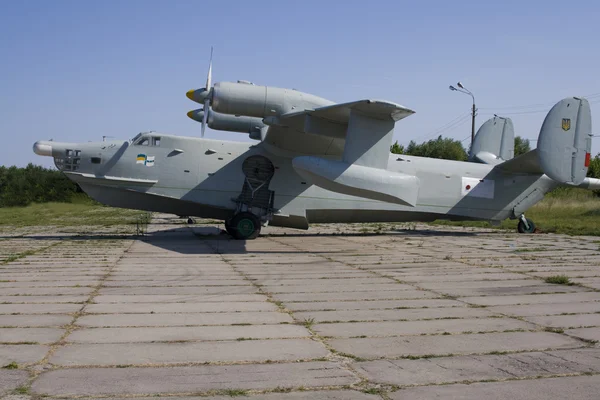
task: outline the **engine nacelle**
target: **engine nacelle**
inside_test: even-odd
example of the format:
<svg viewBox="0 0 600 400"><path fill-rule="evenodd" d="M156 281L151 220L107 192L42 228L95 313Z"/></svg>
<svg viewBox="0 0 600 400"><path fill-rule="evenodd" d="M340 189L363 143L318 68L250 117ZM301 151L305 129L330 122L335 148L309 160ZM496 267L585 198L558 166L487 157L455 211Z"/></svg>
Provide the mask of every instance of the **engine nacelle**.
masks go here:
<svg viewBox="0 0 600 400"><path fill-rule="evenodd" d="M312 95L294 90L272 87L261 86L244 83L222 82L214 84L211 103L212 109L220 113L235 115L241 115L262 118L281 115L295 110L299 111L334 104L331 101Z"/></svg>
<svg viewBox="0 0 600 400"><path fill-rule="evenodd" d="M220 113L210 110L207 119L207 124L211 129L234 132L247 133L252 134L258 132L265 127L265 125L260 118L256 118L252 117L231 115ZM204 111L201 109L188 112L187 116L196 121L201 123L204 116Z"/></svg>

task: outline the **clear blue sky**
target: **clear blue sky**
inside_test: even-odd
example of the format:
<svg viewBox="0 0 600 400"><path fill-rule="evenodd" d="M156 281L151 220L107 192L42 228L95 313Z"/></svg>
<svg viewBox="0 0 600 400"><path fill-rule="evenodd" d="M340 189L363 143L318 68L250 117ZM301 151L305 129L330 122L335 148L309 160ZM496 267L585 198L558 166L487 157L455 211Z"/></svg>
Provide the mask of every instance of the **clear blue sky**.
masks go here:
<svg viewBox="0 0 600 400"><path fill-rule="evenodd" d="M162 1L4 1L0 3L0 165L25 165L29 162L50 166L51 159L35 156L30 148L35 140L78 141L100 140L103 134L125 139L146 130L193 136L200 135L200 124L187 118L186 111L201 107L184 97L187 90L204 86L211 44L215 47L213 81L250 80L257 84L294 88L339 102L373 97L398 102L418 112L396 125L395 137L405 145L412 139L419 142L441 134L462 140L470 135L470 120L468 116L446 131L438 128L470 111L470 97L447 90L459 80L474 92L480 112L477 126L494 113L513 117L518 135L535 140L547 108L565 96L597 94L590 98L596 124L600 116L600 3L596 1L441 1ZM246 135L208 131L206 137L248 141ZM594 152L600 151L600 138L595 139Z"/></svg>

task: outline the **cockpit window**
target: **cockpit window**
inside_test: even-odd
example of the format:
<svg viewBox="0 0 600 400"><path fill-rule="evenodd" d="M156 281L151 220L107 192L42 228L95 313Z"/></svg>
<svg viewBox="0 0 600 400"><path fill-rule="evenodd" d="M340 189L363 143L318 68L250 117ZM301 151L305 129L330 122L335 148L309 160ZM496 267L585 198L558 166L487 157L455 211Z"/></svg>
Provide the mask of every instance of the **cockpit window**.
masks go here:
<svg viewBox="0 0 600 400"><path fill-rule="evenodd" d="M150 143L149 139L147 138L143 138L143 139L137 142L136 145L144 146L148 146Z"/></svg>
<svg viewBox="0 0 600 400"><path fill-rule="evenodd" d="M159 137L153 137L153 146L158 146L156 147L160 146L160 144L161 138Z"/></svg>

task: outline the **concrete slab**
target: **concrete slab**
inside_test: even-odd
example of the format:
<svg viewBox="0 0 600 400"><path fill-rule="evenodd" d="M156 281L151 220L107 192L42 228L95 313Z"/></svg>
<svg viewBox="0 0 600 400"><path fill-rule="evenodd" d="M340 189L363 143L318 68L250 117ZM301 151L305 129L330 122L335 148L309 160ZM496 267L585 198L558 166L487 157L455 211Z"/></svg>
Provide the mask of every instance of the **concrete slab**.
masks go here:
<svg viewBox="0 0 600 400"><path fill-rule="evenodd" d="M2 366L7 365L12 362L15 362L20 365L25 364L29 364L37 362L44 358L49 349L49 346L41 345L0 345L0 365Z"/></svg>
<svg viewBox="0 0 600 400"><path fill-rule="evenodd" d="M63 295L88 295L95 289L88 287L27 287L23 288L2 288L2 296L34 296Z"/></svg>
<svg viewBox="0 0 600 400"><path fill-rule="evenodd" d="M445 399L478 400L482 399L491 400L560 400L564 399L577 400L596 400L600 391L600 379L596 376L576 376L574 377L565 377L527 380L503 382L477 383L467 385L461 384L402 389L389 395L391 400L428 400L436 398Z"/></svg>
<svg viewBox="0 0 600 400"><path fill-rule="evenodd" d="M236 389L253 389L258 390L273 389L277 387L323 387L348 385L358 381L352 373L332 362L303 362L254 365L204 366L157 368L127 368L113 369L101 368L67 369L45 372L32 384L32 393L55 396L72 396L127 395L157 393L201 393L213 390Z"/></svg>
<svg viewBox="0 0 600 400"><path fill-rule="evenodd" d="M88 295L76 296L67 295L63 296L45 296L0 296L0 304L34 304L57 303L67 303L82 304L87 301L89 297Z"/></svg>
<svg viewBox="0 0 600 400"><path fill-rule="evenodd" d="M82 308L82 304L0 304L0 314L13 314L11 315L20 314L63 314L74 313L78 311Z"/></svg>
<svg viewBox="0 0 600 400"><path fill-rule="evenodd" d="M586 328L570 329L565 331L566 334L579 338L596 343L600 341L600 327L593 327L591 328Z"/></svg>
<svg viewBox="0 0 600 400"><path fill-rule="evenodd" d="M66 341L74 343L127 343L189 341L250 339L291 338L310 337L310 332L302 326L284 324L286 325L259 325L237 326L207 326L185 327L148 327L143 329L137 328L90 328L72 332Z"/></svg>
<svg viewBox="0 0 600 400"><path fill-rule="evenodd" d="M283 285L261 286L264 291L275 294L284 293L322 293L345 292L393 291L398 291L409 290L414 291L415 288L411 286L398 283L378 284L357 284L347 283L349 284L325 285Z"/></svg>
<svg viewBox="0 0 600 400"><path fill-rule="evenodd" d="M578 313L595 313L600 312L600 302L574 302L572 303L549 303L525 305L499 306L489 307L487 309L492 312L508 315L523 317L541 315L554 315Z"/></svg>
<svg viewBox="0 0 600 400"><path fill-rule="evenodd" d="M201 303L197 302L173 303L116 303L94 304L87 305L84 310L88 313L185 313L227 312L277 311L279 309L274 304L265 301L261 302L213 302Z"/></svg>
<svg viewBox="0 0 600 400"><path fill-rule="evenodd" d="M547 349L577 348L586 345L580 341L558 334L544 332L513 332L509 333L495 333L460 335L406 336L382 338L355 338L331 339L326 341L337 351L368 359L384 357L423 356L432 355L469 354L487 353L501 351L530 351Z"/></svg>
<svg viewBox="0 0 600 400"><path fill-rule="evenodd" d="M8 328L21 327L57 327L69 324L73 319L73 317L68 315L52 314L48 314L46 315L0 315L0 327Z"/></svg>
<svg viewBox="0 0 600 400"><path fill-rule="evenodd" d="M417 321L392 321L370 322L317 324L312 329L323 336L334 337L353 337L366 335L371 337L450 333L504 331L522 329L524 330L535 329L535 325L513 319L503 318L481 318L477 319L448 319Z"/></svg>
<svg viewBox="0 0 600 400"><path fill-rule="evenodd" d="M359 300L393 300L395 299L402 300L434 298L441 297L437 294L425 291L413 290L401 290L397 291L389 291L375 292L371 291L363 292L345 292L323 293L310 293L288 294L274 294L273 297L280 301L287 302L325 301L329 302Z"/></svg>
<svg viewBox="0 0 600 400"><path fill-rule="evenodd" d="M3 396L8 393L20 386L26 384L29 378L29 372L22 370L14 370L0 369L0 396Z"/></svg>
<svg viewBox="0 0 600 400"><path fill-rule="evenodd" d="M331 390L309 391L305 390L301 392L281 393L272 393L248 395L243 398L250 400L276 400L280 399L285 400L311 400L315 399L322 400L379 400L382 398L376 395L368 394L353 390ZM198 398L194 400L231 400L231 396L208 396L210 397ZM173 398L169 398L161 400L174 400ZM181 398L180 400L187 400L190 398Z"/></svg>
<svg viewBox="0 0 600 400"><path fill-rule="evenodd" d="M0 328L0 343L16 343L14 344L23 343L46 344L54 343L59 340L64 333L64 329L52 328Z"/></svg>
<svg viewBox="0 0 600 400"><path fill-rule="evenodd" d="M371 301L327 301L303 302L285 303L286 308L293 311L308 311L331 310L363 310L386 309L402 309L417 308L421 309L425 307L465 307L464 303L455 300L445 299L424 299L420 300L402 299L397 300Z"/></svg>
<svg viewBox="0 0 600 400"><path fill-rule="evenodd" d="M250 324L257 325L266 324L293 323L294 321L289 314L280 312L265 312L233 312L211 313L164 314L117 314L85 315L79 318L76 323L80 326L95 327L139 327L162 326L188 326L211 325L231 325ZM2 324L2 316L0 316L0 327Z"/></svg>
<svg viewBox="0 0 600 400"><path fill-rule="evenodd" d="M494 314L483 308L457 307L445 307L443 308L396 309L355 310L327 311L313 311L295 312L294 315L299 321L312 318L317 322L335 322L366 321L421 320L445 318L465 318L488 317Z"/></svg>
<svg viewBox="0 0 600 400"><path fill-rule="evenodd" d="M557 328L568 328L585 327L600 326L600 314L577 314L575 315L559 315L549 316L527 317L526 320L539 325Z"/></svg>
<svg viewBox="0 0 600 400"><path fill-rule="evenodd" d="M215 295L232 295L253 293L257 293L257 288L248 283L247 285L241 286L168 286L168 285L156 287L149 286L147 287L104 287L99 292L100 297L106 298L110 296L116 297L119 295L125 295L133 297L137 295L143 296L148 295L158 296L165 295L172 295L183 296L192 295L196 296Z"/></svg>
<svg viewBox="0 0 600 400"><path fill-rule="evenodd" d="M260 294L246 294L212 293L214 294L196 295L191 294L169 295L153 295L149 294L145 295L99 295L94 298L94 303L183 303L198 303L217 302L221 303L228 302L266 302L267 296Z"/></svg>
<svg viewBox="0 0 600 400"><path fill-rule="evenodd" d="M592 292L588 291L586 292L560 294L562 293L550 294L527 295L505 296L468 297L459 298L459 300L469 303L489 306L502 305L536 304L555 303L572 303L577 302L600 301L600 292Z"/></svg>
<svg viewBox="0 0 600 400"><path fill-rule="evenodd" d="M322 344L308 339L274 339L270 340L253 340L209 342L166 343L140 344L136 343L120 344L74 344L59 348L53 355L49 361L53 364L69 366L86 365L131 365L221 362L260 361L286 361L305 359L312 359L326 356L328 352Z"/></svg>
<svg viewBox="0 0 600 400"><path fill-rule="evenodd" d="M600 359L592 365L578 363L564 359L560 356L568 351L559 351L550 353L535 352L531 353L521 353L502 355L463 356L434 358L414 360L380 360L356 363L355 368L369 380L376 383L403 386L441 384L466 381L478 381L536 377L579 373L600 372Z"/></svg>

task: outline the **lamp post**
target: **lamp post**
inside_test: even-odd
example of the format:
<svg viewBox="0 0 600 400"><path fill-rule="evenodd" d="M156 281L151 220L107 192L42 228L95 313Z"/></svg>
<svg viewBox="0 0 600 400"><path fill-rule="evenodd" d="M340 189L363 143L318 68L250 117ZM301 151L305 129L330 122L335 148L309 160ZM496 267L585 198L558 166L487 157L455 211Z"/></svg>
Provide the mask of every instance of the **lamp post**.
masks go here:
<svg viewBox="0 0 600 400"><path fill-rule="evenodd" d="M461 82L457 83L458 88L453 86L449 86L449 90L456 91L470 95L472 98L472 121L471 142L471 147L472 147L474 139L475 131L475 119L477 108L476 110L475 99L473 93L464 87Z"/></svg>

